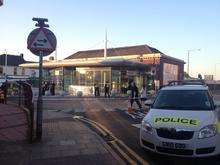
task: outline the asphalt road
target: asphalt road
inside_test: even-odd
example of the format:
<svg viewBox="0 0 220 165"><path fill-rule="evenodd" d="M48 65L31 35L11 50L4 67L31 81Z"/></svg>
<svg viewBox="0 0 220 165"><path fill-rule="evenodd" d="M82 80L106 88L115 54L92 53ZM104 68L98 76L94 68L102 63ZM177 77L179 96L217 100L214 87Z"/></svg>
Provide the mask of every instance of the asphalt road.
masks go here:
<svg viewBox="0 0 220 165"><path fill-rule="evenodd" d="M156 164L157 165L197 165L195 164L202 165L219 165L220 163L220 158L208 158L198 159L180 158L167 156L157 155L154 154L144 150L140 147L139 142L139 128L131 125L134 124L139 124L141 120L142 119L134 119L123 111L121 110L112 111L108 111L102 110L94 112L95 111L89 111L89 109L88 109L84 112L80 114L84 116L103 125L109 130L118 138L122 141L139 155L152 165Z"/></svg>

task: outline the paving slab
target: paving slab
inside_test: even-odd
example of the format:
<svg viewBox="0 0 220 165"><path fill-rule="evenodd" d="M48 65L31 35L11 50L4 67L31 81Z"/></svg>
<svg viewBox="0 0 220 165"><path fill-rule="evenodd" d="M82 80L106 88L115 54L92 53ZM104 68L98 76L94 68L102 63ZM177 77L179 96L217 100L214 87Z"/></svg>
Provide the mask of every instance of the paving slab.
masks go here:
<svg viewBox="0 0 220 165"><path fill-rule="evenodd" d="M78 121L73 119L71 115L63 117L62 114L58 114L54 119L49 115L45 114L44 118L42 139L40 142L36 142L32 144L24 143L5 143L0 146L3 150L0 150L0 162L4 162L4 165L12 165L16 164L23 165L57 165L80 164L84 165L99 164L105 165L116 164L124 164L123 160L107 145L104 140L89 128L82 123Z"/></svg>

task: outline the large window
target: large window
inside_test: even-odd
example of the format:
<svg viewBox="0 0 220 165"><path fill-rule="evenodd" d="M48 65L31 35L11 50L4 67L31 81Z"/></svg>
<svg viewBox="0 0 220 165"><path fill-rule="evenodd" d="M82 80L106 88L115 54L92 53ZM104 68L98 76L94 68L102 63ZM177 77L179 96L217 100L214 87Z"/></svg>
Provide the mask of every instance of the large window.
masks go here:
<svg viewBox="0 0 220 165"><path fill-rule="evenodd" d="M25 75L25 68L22 68L22 75Z"/></svg>
<svg viewBox="0 0 220 165"><path fill-rule="evenodd" d="M164 63L163 68L163 85L164 85L168 84L169 81L178 80L178 65L168 64L169 63Z"/></svg>
<svg viewBox="0 0 220 165"><path fill-rule="evenodd" d="M106 83L111 83L111 72L110 68L76 68L76 70L73 77L74 81L73 80L73 85L81 85L90 86L94 86L94 84L96 84L100 86L101 88L105 86L103 85Z"/></svg>

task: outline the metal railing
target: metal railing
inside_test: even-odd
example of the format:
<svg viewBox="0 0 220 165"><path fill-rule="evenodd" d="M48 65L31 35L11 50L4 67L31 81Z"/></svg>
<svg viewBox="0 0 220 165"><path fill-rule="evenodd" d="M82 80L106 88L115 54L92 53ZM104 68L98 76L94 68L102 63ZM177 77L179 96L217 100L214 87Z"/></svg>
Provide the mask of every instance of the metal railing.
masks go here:
<svg viewBox="0 0 220 165"><path fill-rule="evenodd" d="M34 119L34 112L33 95L31 85L26 82L22 81L7 81L4 83L5 89L6 87L5 94L6 92L5 102L6 104L10 104L15 105L20 107L26 112L28 123L28 130L27 137L30 143L33 141L34 133L34 123L33 125Z"/></svg>

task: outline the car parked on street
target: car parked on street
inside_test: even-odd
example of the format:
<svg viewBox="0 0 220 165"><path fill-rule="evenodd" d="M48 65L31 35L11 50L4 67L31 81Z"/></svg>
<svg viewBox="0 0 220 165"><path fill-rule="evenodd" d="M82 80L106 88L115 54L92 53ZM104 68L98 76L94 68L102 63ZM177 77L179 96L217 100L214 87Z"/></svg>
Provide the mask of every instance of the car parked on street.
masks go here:
<svg viewBox="0 0 220 165"><path fill-rule="evenodd" d="M166 86L160 89L154 101L152 102L148 100L144 103L150 107L150 110L143 120L141 125L140 134L140 143L143 148L157 153L169 155L193 157L201 157L212 156L220 154L220 124L219 107L213 103L214 101L208 88L205 84L201 84L191 83L190 85L186 83L179 84L174 84Z"/></svg>

